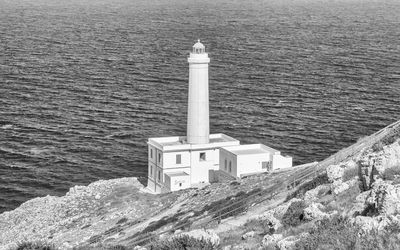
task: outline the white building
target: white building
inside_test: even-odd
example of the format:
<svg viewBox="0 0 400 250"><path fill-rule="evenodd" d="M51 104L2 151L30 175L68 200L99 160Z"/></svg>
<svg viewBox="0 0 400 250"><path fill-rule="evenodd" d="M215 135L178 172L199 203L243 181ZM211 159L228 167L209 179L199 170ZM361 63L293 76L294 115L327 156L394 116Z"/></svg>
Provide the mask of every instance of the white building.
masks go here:
<svg viewBox="0 0 400 250"><path fill-rule="evenodd" d="M245 174L267 171L269 165L273 168L291 167L291 159L280 156L279 151L260 144L240 146L239 141L224 134L209 134L209 100L208 77L208 65L210 60L203 44L198 41L194 46L188 59L189 67L189 84L188 105L187 136L149 138L148 143L148 188L155 193L174 191L191 187L192 185L214 181L216 171L226 171L225 167L221 167L225 160L221 160L221 156L232 162L232 170L227 172L230 176L239 177Z"/></svg>
<svg viewBox="0 0 400 250"><path fill-rule="evenodd" d="M243 145L224 147L220 149L219 164L220 170L231 176L240 178L246 175L266 172L278 169L292 167L292 157L282 156L279 151L262 144L251 144L249 145Z"/></svg>

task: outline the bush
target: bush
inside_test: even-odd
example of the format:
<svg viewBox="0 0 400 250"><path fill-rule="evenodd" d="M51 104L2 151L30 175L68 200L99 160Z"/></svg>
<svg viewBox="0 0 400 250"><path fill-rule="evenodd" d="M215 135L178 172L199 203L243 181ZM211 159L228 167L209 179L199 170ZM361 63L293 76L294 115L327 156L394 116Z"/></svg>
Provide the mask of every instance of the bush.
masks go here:
<svg viewBox="0 0 400 250"><path fill-rule="evenodd" d="M383 150L383 147L384 145L382 141L380 141L376 142L375 144L373 144L372 148L373 152L378 152Z"/></svg>
<svg viewBox="0 0 400 250"><path fill-rule="evenodd" d="M22 242L21 244L20 242L15 250L55 250L57 249L53 244L45 242Z"/></svg>
<svg viewBox="0 0 400 250"><path fill-rule="evenodd" d="M306 203L303 201L294 201L296 202L292 202L285 213L282 218L282 224L286 226L296 226L300 224L304 221L304 210L306 207Z"/></svg>
<svg viewBox="0 0 400 250"><path fill-rule="evenodd" d="M148 249L153 250L176 250L197 249L212 250L217 249L217 246L213 244L210 240L202 239L201 240L187 235L182 235L178 237L174 237L170 239L156 241L151 243L147 246Z"/></svg>

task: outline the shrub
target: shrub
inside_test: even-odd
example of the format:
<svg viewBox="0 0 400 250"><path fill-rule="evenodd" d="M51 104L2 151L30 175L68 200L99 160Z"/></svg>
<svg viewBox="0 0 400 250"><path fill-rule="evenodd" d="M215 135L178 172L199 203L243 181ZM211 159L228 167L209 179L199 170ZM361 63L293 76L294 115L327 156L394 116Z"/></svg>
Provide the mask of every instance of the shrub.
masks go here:
<svg viewBox="0 0 400 250"><path fill-rule="evenodd" d="M306 205L304 201L294 201L296 202L292 202L285 213L282 218L282 224L286 226L296 226L303 222L304 220L304 210L306 207Z"/></svg>
<svg viewBox="0 0 400 250"><path fill-rule="evenodd" d="M383 150L383 147L384 145L382 141L380 141L376 142L375 144L373 144L372 148L373 152L378 152Z"/></svg>
<svg viewBox="0 0 400 250"><path fill-rule="evenodd" d="M212 250L217 249L217 246L213 244L210 240L206 239L197 239L193 237L191 237L187 235L182 235L178 237L174 237L170 239L154 241L147 246L148 249L153 250L176 250L197 249Z"/></svg>
<svg viewBox="0 0 400 250"><path fill-rule="evenodd" d="M23 242L19 244L15 250L55 250L57 249L53 244L45 242L41 242L37 241L39 242Z"/></svg>
<svg viewBox="0 0 400 250"><path fill-rule="evenodd" d="M128 220L128 218L124 217L119 220L118 221L116 224L122 224L127 222Z"/></svg>
<svg viewBox="0 0 400 250"><path fill-rule="evenodd" d="M246 231L254 231L257 233L261 235L271 234L275 233L275 231L271 222L268 220L253 219L248 221L244 224L244 228L246 228Z"/></svg>

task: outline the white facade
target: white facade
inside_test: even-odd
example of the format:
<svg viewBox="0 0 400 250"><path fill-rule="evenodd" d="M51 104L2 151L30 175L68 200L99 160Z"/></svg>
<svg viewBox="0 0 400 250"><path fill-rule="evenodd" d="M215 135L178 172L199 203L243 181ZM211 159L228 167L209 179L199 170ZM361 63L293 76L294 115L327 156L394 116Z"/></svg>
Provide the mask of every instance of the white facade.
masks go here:
<svg viewBox="0 0 400 250"><path fill-rule="evenodd" d="M241 143L237 140L224 134L211 134L209 137L209 143L205 144L189 144L186 137L172 137L150 138L148 142L148 188L155 193L174 191L186 188L192 185L202 183L208 183L214 181L214 171L219 170L219 148L224 147L238 145ZM181 173L180 178L182 179L186 178L191 182L175 186L172 185L172 178L171 174L174 174L175 180L178 178L176 173ZM186 173L189 177L183 177Z"/></svg>
<svg viewBox="0 0 400 250"><path fill-rule="evenodd" d="M271 171L282 168L292 167L292 158L290 157L281 156L279 151L261 144L253 144L249 145L243 145L227 147L220 148L220 162L219 164L220 170L236 178L240 178L246 175L266 172Z"/></svg>

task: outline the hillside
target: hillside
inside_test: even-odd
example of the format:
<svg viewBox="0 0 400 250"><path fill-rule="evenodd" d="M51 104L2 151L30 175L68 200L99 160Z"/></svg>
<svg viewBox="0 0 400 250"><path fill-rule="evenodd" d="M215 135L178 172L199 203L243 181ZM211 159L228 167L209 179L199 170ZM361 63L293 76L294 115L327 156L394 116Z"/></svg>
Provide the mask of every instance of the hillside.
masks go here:
<svg viewBox="0 0 400 250"><path fill-rule="evenodd" d="M400 227L400 137L400 121L358 141L358 142L317 164L301 166L285 171L247 177L239 181L216 183L197 189L192 189L159 195L148 194L140 183L134 178L126 178L96 182L86 187L74 187L63 197L48 196L30 200L14 210L0 215L0 249L14 249L20 242L44 241L52 243L57 249L98 249L118 246L129 249L139 245L151 248L151 244L158 244L155 250L185 236L209 238L212 246L225 249L329 249L334 245L344 250L351 243L353 248L368 249L365 245L374 243L372 250L381 247L389 249L400 242L397 235Z"/></svg>

